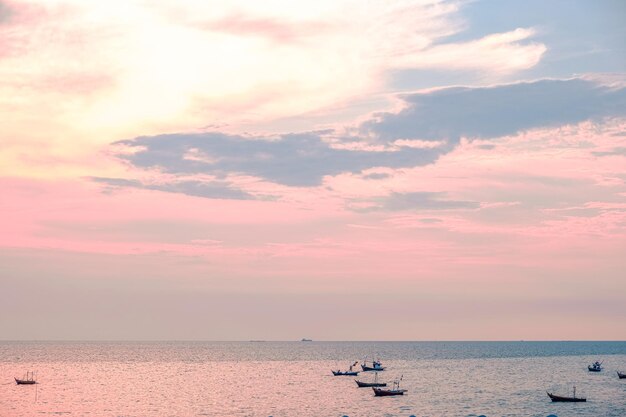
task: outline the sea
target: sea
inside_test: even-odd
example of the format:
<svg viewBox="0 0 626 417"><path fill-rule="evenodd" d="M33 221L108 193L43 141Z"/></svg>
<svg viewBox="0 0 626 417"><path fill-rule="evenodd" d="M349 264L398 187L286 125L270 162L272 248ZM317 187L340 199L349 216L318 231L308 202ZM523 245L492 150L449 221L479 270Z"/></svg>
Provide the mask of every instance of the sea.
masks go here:
<svg viewBox="0 0 626 417"><path fill-rule="evenodd" d="M626 372L626 342L533 342L529 341L505 342L277 342L270 341L222 342L37 342L0 341L0 416L92 416L96 417L239 416L469 416L559 416L626 416L626 379L618 379L616 371ZM399 380L407 395L392 397L375 397L371 388L358 388L352 376L333 376L331 370L346 370L352 363L375 358L381 361L386 370L377 374L380 382ZM587 397L587 403L552 403L545 392L570 395L575 385L577 396ZM34 371L37 385L17 385L13 379ZM587 364L601 360L604 370L598 373L587 372ZM356 379L373 381L373 372L361 372Z"/></svg>

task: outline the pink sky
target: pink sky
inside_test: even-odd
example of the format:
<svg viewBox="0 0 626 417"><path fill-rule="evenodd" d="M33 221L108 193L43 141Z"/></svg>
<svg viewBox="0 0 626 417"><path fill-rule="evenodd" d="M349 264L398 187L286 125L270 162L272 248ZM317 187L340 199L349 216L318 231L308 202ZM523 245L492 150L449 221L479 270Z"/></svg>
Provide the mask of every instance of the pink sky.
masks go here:
<svg viewBox="0 0 626 417"><path fill-rule="evenodd" d="M590 71L583 64L561 74L558 43L549 44L558 28L511 23L507 30L476 25L465 2L416 1L368 3L320 2L297 8L290 2L185 2L175 3L56 1L0 1L0 337L7 339L247 339L412 340L624 339L626 282L626 67L617 72L608 59L600 70ZM14 313L23 304L34 306L28 314Z"/></svg>

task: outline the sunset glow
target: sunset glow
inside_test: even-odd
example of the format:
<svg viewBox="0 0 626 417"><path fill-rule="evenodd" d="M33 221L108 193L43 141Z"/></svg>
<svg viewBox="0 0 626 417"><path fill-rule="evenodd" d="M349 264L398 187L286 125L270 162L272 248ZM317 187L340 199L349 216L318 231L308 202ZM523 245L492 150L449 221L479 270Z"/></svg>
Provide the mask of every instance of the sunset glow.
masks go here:
<svg viewBox="0 0 626 417"><path fill-rule="evenodd" d="M296 340L305 335L321 340L413 340L624 339L626 311L626 97L625 6L619 2L555 2L548 10L489 2L423 0L391 2L315 1L167 1L0 0L0 334L3 339L119 339ZM15 317L14 306L33 304L34 311ZM497 22L486 18L494 8L505 9ZM384 326L384 316L403 317L395 323ZM366 308L372 313L361 317L352 311Z"/></svg>

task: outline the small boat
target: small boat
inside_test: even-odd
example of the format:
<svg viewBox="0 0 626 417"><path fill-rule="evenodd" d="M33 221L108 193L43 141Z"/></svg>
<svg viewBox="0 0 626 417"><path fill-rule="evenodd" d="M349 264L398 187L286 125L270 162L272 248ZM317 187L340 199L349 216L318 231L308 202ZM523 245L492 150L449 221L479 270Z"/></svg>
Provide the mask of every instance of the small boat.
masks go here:
<svg viewBox="0 0 626 417"><path fill-rule="evenodd" d="M385 383L379 382L377 381L378 375L376 372L375 375L374 382L365 382L357 380L354 381L357 383L358 387L385 387L388 385Z"/></svg>
<svg viewBox="0 0 626 417"><path fill-rule="evenodd" d="M358 387L385 387L388 385L385 383L373 382L371 383L355 380L356 384L357 382Z"/></svg>
<svg viewBox="0 0 626 417"><path fill-rule="evenodd" d="M384 368L379 360L376 360L372 361L372 366L368 366L366 361L365 359L361 365L362 370L365 371L383 371L386 369Z"/></svg>
<svg viewBox="0 0 626 417"><path fill-rule="evenodd" d="M358 361L351 365L350 366L348 371L344 371L338 370L337 371L331 370L334 376L358 376L359 371L353 371L353 367L358 363Z"/></svg>
<svg viewBox="0 0 626 417"><path fill-rule="evenodd" d="M601 364L602 366L602 363L597 361L587 367L590 372L600 372L602 369Z"/></svg>
<svg viewBox="0 0 626 417"><path fill-rule="evenodd" d="M34 377L34 372L27 372L26 376L22 379L14 378L17 385L29 385L36 384L36 381Z"/></svg>
<svg viewBox="0 0 626 417"><path fill-rule="evenodd" d="M547 392L548 395L552 401L553 402L586 402L586 398L578 397L576 397L576 388L574 385L573 390L573 395L572 397L568 397L555 395L549 392Z"/></svg>
<svg viewBox="0 0 626 417"><path fill-rule="evenodd" d="M312 342L312 339L304 338L303 339L302 337L301 342Z"/></svg>
<svg viewBox="0 0 626 417"><path fill-rule="evenodd" d="M402 376L400 379L393 382L393 385L391 389L387 389L376 387L372 387L372 388L374 392L375 396L391 396L404 395L404 393L408 391L405 389L400 389L400 383L402 379Z"/></svg>
<svg viewBox="0 0 626 417"><path fill-rule="evenodd" d="M358 376L359 371L344 371L336 370L338 371L331 370L334 376Z"/></svg>
<svg viewBox="0 0 626 417"><path fill-rule="evenodd" d="M626 379L626 373L622 373L618 371L617 370L617 374L620 380L621 379Z"/></svg>

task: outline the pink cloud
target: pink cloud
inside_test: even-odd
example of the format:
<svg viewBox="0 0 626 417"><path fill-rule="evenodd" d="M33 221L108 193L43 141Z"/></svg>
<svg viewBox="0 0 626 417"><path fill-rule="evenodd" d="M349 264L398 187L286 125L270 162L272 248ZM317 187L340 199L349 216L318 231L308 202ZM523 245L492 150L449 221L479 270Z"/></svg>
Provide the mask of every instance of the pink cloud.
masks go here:
<svg viewBox="0 0 626 417"><path fill-rule="evenodd" d="M188 239L188 242L170 244L167 232L150 241L141 239L141 233L126 235L114 226L139 222L175 222L229 225L236 225L242 228L252 224L292 224L321 215L286 203L257 201L216 200L140 189L103 191L102 187L89 182L79 181L49 181L6 178L0 180L4 194L0 210L3 214L2 227L4 232L0 238L0 247L42 247L91 252L124 253L171 251L195 255L215 251L229 251L216 245L206 245L206 239ZM231 253L241 252L238 248Z"/></svg>
<svg viewBox="0 0 626 417"><path fill-rule="evenodd" d="M589 123L557 129L534 130L518 135L487 141L465 141L455 150L441 157L436 164L404 170L385 169L380 177L345 174L325 178L320 187L290 187L261 181L252 177L231 177L232 184L252 194L276 196L272 201L211 199L137 188L104 187L85 181L44 181L9 178L2 179L4 232L0 240L3 247L52 248L73 251L122 254L167 252L185 256L199 256L224 268L233 261L250 274L259 263L278 275L293 273L295 269L315 270L322 274L348 274L351 270L363 276L381 276L391 272L397 277L410 277L418 270L426 277L461 266L479 268L491 266L573 268L594 263L600 251L613 263L620 261L615 248L626 246L625 175L623 156L594 156L596 150L623 145L626 137L613 135L625 127L621 122L602 126ZM355 199L383 198L391 192L400 193L422 192L445 193L445 200L477 202L479 206L404 207L399 211L353 212ZM173 180L155 171L151 181Z"/></svg>
<svg viewBox="0 0 626 417"><path fill-rule="evenodd" d="M242 14L235 14L221 18L217 20L198 23L191 22L191 25L200 29L231 34L235 36L242 36L261 37L280 44L297 42L303 38L312 35L319 36L320 32L327 30L333 26L328 23L321 21L316 22L312 21L299 22L295 21L292 22L270 17L264 18L249 16Z"/></svg>
<svg viewBox="0 0 626 417"><path fill-rule="evenodd" d="M63 23L75 16L79 9L71 5L62 3L45 5L35 2L25 2L10 0L3 0L4 19L0 20L0 59L29 53L41 46L39 42L44 39L54 44L69 42L75 45L81 43L87 33L81 32L68 33Z"/></svg>

